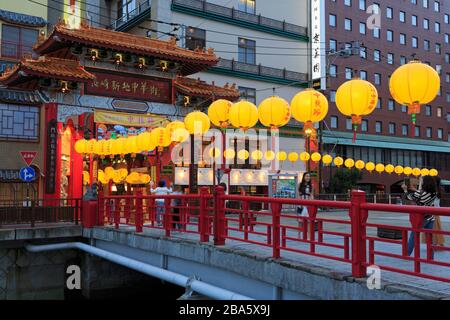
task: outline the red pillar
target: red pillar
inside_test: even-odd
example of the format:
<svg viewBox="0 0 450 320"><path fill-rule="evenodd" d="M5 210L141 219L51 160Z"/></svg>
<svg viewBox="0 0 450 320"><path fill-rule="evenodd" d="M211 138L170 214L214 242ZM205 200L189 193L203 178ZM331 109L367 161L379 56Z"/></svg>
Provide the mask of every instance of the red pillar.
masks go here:
<svg viewBox="0 0 450 320"><path fill-rule="evenodd" d="M367 220L367 210L361 209L361 204L366 202L365 192L361 191L353 190L351 194L351 205L350 212L352 243L352 275L357 278L366 277L367 273L365 265L366 257L366 239L365 241L366 229L365 224Z"/></svg>
<svg viewBox="0 0 450 320"><path fill-rule="evenodd" d="M56 127L56 163L55 168L54 177L50 176L50 172L49 169L52 161L50 156L47 151L51 143L50 135L55 133L53 127L53 123L57 121L57 103L47 103L44 105L45 115L45 127L44 150L43 150L45 162L44 163L44 199L59 199L60 197L61 160L61 143L60 132L62 128L62 124L58 123ZM48 179L54 179L54 188L55 189L51 190L47 187Z"/></svg>

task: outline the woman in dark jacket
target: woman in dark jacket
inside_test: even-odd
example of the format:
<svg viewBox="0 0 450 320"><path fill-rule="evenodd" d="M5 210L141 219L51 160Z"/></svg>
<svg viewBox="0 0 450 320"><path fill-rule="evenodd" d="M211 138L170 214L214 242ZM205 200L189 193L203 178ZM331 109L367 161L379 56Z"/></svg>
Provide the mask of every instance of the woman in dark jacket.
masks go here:
<svg viewBox="0 0 450 320"><path fill-rule="evenodd" d="M435 201L437 197L437 190L436 183L434 178L430 176L425 176L421 178L421 182L419 186L419 191L412 187L410 189L404 184L401 186L404 191L407 199L415 201L416 205L421 206L426 206L433 207ZM435 217L432 215L425 215L423 222L423 229L433 229L435 221ZM411 232L408 242L408 255L410 255L414 249L414 232Z"/></svg>

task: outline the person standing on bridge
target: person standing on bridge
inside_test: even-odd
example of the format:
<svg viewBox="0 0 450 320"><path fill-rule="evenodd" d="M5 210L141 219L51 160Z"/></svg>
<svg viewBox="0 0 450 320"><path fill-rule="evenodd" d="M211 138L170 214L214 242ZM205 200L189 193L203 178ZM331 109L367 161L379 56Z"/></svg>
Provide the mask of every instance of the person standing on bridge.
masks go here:
<svg viewBox="0 0 450 320"><path fill-rule="evenodd" d="M433 207L437 196L437 190L436 183L434 178L430 176L421 177L418 190L413 187L408 188L407 184L403 184L401 186L405 193L406 198L410 200L415 201L416 205L421 206L426 206ZM423 221L423 229L433 229L435 221L435 217L432 215L425 215ZM411 232L408 242L408 255L411 255L414 249L414 241L415 233Z"/></svg>
<svg viewBox="0 0 450 320"><path fill-rule="evenodd" d="M156 208L156 218L158 226L162 226L162 216L164 212L164 205L165 199L163 198L158 198L155 200ZM171 193L172 193L172 189L166 187L166 180L162 180L158 182L158 187L154 189L150 189L151 193L151 194L162 195L167 195Z"/></svg>
<svg viewBox="0 0 450 320"><path fill-rule="evenodd" d="M441 178L437 176L434 177L436 184L437 192L437 196L434 203L434 207L440 207L440 201L442 197L443 193L443 191L441 185ZM444 246L445 242L445 237L441 234L433 234L432 241L434 245L440 246ZM439 231L443 230L442 229L441 221L440 216L435 216L435 219L434 230Z"/></svg>
<svg viewBox="0 0 450 320"><path fill-rule="evenodd" d="M311 178L311 174L309 172L305 172L302 178L302 180L300 184L298 189L299 193L299 198L303 200L312 200L314 199L314 195ZM298 217L308 217L308 211L307 206L302 205L297 207L297 213ZM302 225L302 224L301 220L306 221L307 220L299 218L298 221L298 225L299 229ZM298 232L299 238L300 236L300 229Z"/></svg>

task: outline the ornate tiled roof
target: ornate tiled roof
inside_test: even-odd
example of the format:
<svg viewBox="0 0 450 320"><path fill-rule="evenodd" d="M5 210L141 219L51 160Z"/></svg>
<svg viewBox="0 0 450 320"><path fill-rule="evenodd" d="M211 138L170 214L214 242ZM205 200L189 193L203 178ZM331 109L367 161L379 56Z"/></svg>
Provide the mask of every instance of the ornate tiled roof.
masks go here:
<svg viewBox="0 0 450 320"><path fill-rule="evenodd" d="M0 89L0 101L8 103L24 104L35 105L41 104L43 102L39 95L37 94L33 91L24 91L5 89Z"/></svg>
<svg viewBox="0 0 450 320"><path fill-rule="evenodd" d="M40 54L48 54L61 48L71 46L75 43L87 46L108 48L124 52L154 57L171 61L181 62L182 66L180 72L184 75L192 74L206 69L218 63L218 58L214 53L213 49L203 50L189 50L177 46L174 38L168 41L160 40L131 34L93 27L83 24L77 29L70 28L63 23L59 23L55 27L51 35L47 38L39 42L33 49Z"/></svg>
<svg viewBox="0 0 450 320"><path fill-rule="evenodd" d="M191 96L207 97L211 97L227 99L232 101L236 100L240 97L240 93L236 88L234 83L232 86L228 86L228 84L223 87L217 86L213 84L209 84L199 79L194 79L183 77L178 77L175 82L175 86L177 91L183 94Z"/></svg>
<svg viewBox="0 0 450 320"><path fill-rule="evenodd" d="M21 78L30 76L55 78L63 80L74 81L84 81L94 79L94 75L88 72L81 66L77 60L64 59L53 57L42 56L37 59L23 59L12 69L7 71L0 76L0 81L9 86Z"/></svg>
<svg viewBox="0 0 450 320"><path fill-rule="evenodd" d="M40 17L17 13L4 10L0 10L0 20L1 20L12 23L17 24L36 27L42 27L46 25L46 20Z"/></svg>

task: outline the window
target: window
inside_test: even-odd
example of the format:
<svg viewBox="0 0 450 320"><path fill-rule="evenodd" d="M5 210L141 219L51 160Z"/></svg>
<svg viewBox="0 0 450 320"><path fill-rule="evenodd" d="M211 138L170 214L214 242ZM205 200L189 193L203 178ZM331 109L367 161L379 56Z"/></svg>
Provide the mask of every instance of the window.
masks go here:
<svg viewBox="0 0 450 320"><path fill-rule="evenodd" d="M404 11L399 11L399 18L400 22L404 22L403 23L405 22L405 17L406 15Z"/></svg>
<svg viewBox="0 0 450 320"><path fill-rule="evenodd" d="M400 34L400 39L399 37L400 43L400 44L405 45L406 45L406 35L401 33Z"/></svg>
<svg viewBox="0 0 450 320"><path fill-rule="evenodd" d="M449 14L445 14L444 16L444 20L445 24L449 24L450 22L450 18Z"/></svg>
<svg viewBox="0 0 450 320"><path fill-rule="evenodd" d="M425 112L426 116L431 116L432 114L431 107L430 105L426 105L425 108Z"/></svg>
<svg viewBox="0 0 450 320"><path fill-rule="evenodd" d="M240 94L241 98L253 103L256 104L256 89L254 88L242 87L238 87Z"/></svg>
<svg viewBox="0 0 450 320"><path fill-rule="evenodd" d="M376 121L375 126L375 132L377 133L381 133L382 131L382 122L380 121Z"/></svg>
<svg viewBox="0 0 450 320"><path fill-rule="evenodd" d="M442 107L437 107L436 111L437 109L437 116L438 118L442 118Z"/></svg>
<svg viewBox="0 0 450 320"><path fill-rule="evenodd" d="M425 18L423 20L423 28L427 30L429 29L429 20Z"/></svg>
<svg viewBox="0 0 450 320"><path fill-rule="evenodd" d="M337 41L333 39L330 39L329 47L330 51L334 51L333 52L337 51Z"/></svg>
<svg viewBox="0 0 450 320"><path fill-rule="evenodd" d="M130 13L136 9L136 0L132 0L128 1L119 1L118 4L118 9L117 14L118 12L118 18L123 17L125 18L125 22L126 21L130 18L129 15Z"/></svg>
<svg viewBox="0 0 450 320"><path fill-rule="evenodd" d="M360 78L363 80L367 80L367 72L363 70L361 70L360 73Z"/></svg>
<svg viewBox="0 0 450 320"><path fill-rule="evenodd" d="M412 15L411 18L411 22L412 26L417 26L417 17L416 15Z"/></svg>
<svg viewBox="0 0 450 320"><path fill-rule="evenodd" d="M432 138L432 129L431 127L427 127L426 130L426 137L428 138Z"/></svg>
<svg viewBox="0 0 450 320"><path fill-rule="evenodd" d="M393 17L393 9L391 7L387 7L386 10L386 16L388 19L392 19Z"/></svg>
<svg viewBox="0 0 450 320"><path fill-rule="evenodd" d="M345 21L344 26L345 30L350 31L352 30L352 20L347 18L345 18Z"/></svg>
<svg viewBox="0 0 450 320"><path fill-rule="evenodd" d="M438 43L436 43L435 46L435 51L437 54L441 54L441 45Z"/></svg>
<svg viewBox="0 0 450 320"><path fill-rule="evenodd" d="M382 102L381 98L378 98L377 104L376 107L378 109L382 109Z"/></svg>
<svg viewBox="0 0 450 320"><path fill-rule="evenodd" d="M329 14L329 26L334 27L336 27L336 15L332 14Z"/></svg>
<svg viewBox="0 0 450 320"><path fill-rule="evenodd" d="M393 99L389 99L388 102L388 110L393 111L395 111L395 103Z"/></svg>
<svg viewBox="0 0 450 320"><path fill-rule="evenodd" d="M394 135L396 130L395 131L396 126L395 123L389 123L389 134L390 134Z"/></svg>
<svg viewBox="0 0 450 320"><path fill-rule="evenodd" d="M440 33L440 23L439 22L435 22L434 26L436 26L434 28L436 33Z"/></svg>
<svg viewBox="0 0 450 320"><path fill-rule="evenodd" d="M375 85L381 85L381 74L377 73L374 73L374 81Z"/></svg>
<svg viewBox="0 0 450 320"><path fill-rule="evenodd" d="M330 93L330 100L331 102L335 102L336 100L336 92L335 90L331 90Z"/></svg>
<svg viewBox="0 0 450 320"><path fill-rule="evenodd" d="M394 54L390 53L388 53L387 56L387 63L389 64L393 64L394 62Z"/></svg>
<svg viewBox="0 0 450 320"><path fill-rule="evenodd" d="M256 10L256 5L255 0L239 0L238 6L238 10L241 11L243 11L247 13L255 14Z"/></svg>
<svg viewBox="0 0 450 320"><path fill-rule="evenodd" d="M449 102L450 104L450 93L447 93L446 96L446 102Z"/></svg>
<svg viewBox="0 0 450 320"><path fill-rule="evenodd" d="M201 48L201 49L206 47L206 31L202 29L192 27L188 27L186 31L186 48L191 49L189 50L194 50L197 48Z"/></svg>
<svg viewBox="0 0 450 320"><path fill-rule="evenodd" d="M380 60L380 51L375 49L374 52L374 61L379 62Z"/></svg>
<svg viewBox="0 0 450 320"><path fill-rule="evenodd" d="M428 8L428 0L424 0L422 1L423 5L424 8Z"/></svg>
<svg viewBox="0 0 450 320"><path fill-rule="evenodd" d="M346 129L349 130L353 130L352 124L352 120L347 118L346 121Z"/></svg>
<svg viewBox="0 0 450 320"><path fill-rule="evenodd" d="M402 105L401 107L401 111L404 113L408 112L407 111L407 106L406 105Z"/></svg>
<svg viewBox="0 0 450 320"><path fill-rule="evenodd" d="M38 38L38 30L24 28L2 24L1 51L1 56L11 58L17 59L21 59L23 55L32 52L32 48L36 42Z"/></svg>
<svg viewBox="0 0 450 320"><path fill-rule="evenodd" d="M393 40L393 31L391 30L387 30L387 41L392 42Z"/></svg>
<svg viewBox="0 0 450 320"><path fill-rule="evenodd" d="M330 67L329 73L331 77L336 77L337 75L337 66L333 64L331 64Z"/></svg>
<svg viewBox="0 0 450 320"><path fill-rule="evenodd" d="M450 83L450 73L447 73L445 78L447 83Z"/></svg>
<svg viewBox="0 0 450 320"><path fill-rule="evenodd" d="M348 79L352 79L352 76L353 72L351 68L345 68L345 78Z"/></svg>
<svg viewBox="0 0 450 320"><path fill-rule="evenodd" d="M414 48L418 48L418 38L416 37L412 37L412 47Z"/></svg>
<svg viewBox="0 0 450 320"><path fill-rule="evenodd" d="M416 124L414 131L415 138L416 137L420 137L420 126L417 126Z"/></svg>
<svg viewBox="0 0 450 320"><path fill-rule="evenodd" d="M238 61L243 63L252 64L256 64L256 56L255 45L255 41L247 39L242 38L238 38Z"/></svg>
<svg viewBox="0 0 450 320"><path fill-rule="evenodd" d="M442 128L438 128L437 133L438 140L439 139L443 139L443 130Z"/></svg>
<svg viewBox="0 0 450 320"><path fill-rule="evenodd" d="M338 128L338 117L336 116L331 116L331 128Z"/></svg>
<svg viewBox="0 0 450 320"><path fill-rule="evenodd" d="M406 57L405 56L401 56L400 59L400 64L402 65L406 64Z"/></svg>
<svg viewBox="0 0 450 320"><path fill-rule="evenodd" d="M367 132L368 130L368 120L362 120L361 125L361 131L363 132Z"/></svg>
<svg viewBox="0 0 450 320"><path fill-rule="evenodd" d="M366 59L367 57L367 51L366 47L360 47L360 52L359 50L360 56L362 59Z"/></svg>
<svg viewBox="0 0 450 320"><path fill-rule="evenodd" d="M2 120L0 123L0 139L15 140L38 141L39 139L39 107L31 106L26 107L9 104L0 104L0 119Z"/></svg>
<svg viewBox="0 0 450 320"><path fill-rule="evenodd" d="M430 41L426 40L424 40L424 50L429 51L430 49Z"/></svg>
<svg viewBox="0 0 450 320"><path fill-rule="evenodd" d="M440 12L440 3L438 1L434 1L434 11L436 12Z"/></svg>
<svg viewBox="0 0 450 320"><path fill-rule="evenodd" d="M408 125L404 124L402 124L402 134L403 136L407 136L408 134Z"/></svg>
<svg viewBox="0 0 450 320"><path fill-rule="evenodd" d="M437 64L435 70L436 68L437 73L440 75L442 71L442 65ZM440 92L438 95L440 96ZM447 60L446 62L448 63Z"/></svg>
<svg viewBox="0 0 450 320"><path fill-rule="evenodd" d="M376 38L380 38L380 28L373 28L373 37Z"/></svg>
<svg viewBox="0 0 450 320"><path fill-rule="evenodd" d="M347 6L351 6L351 0L344 0L344 4Z"/></svg>
<svg viewBox="0 0 450 320"><path fill-rule="evenodd" d="M359 9L362 10L366 11L366 1L364 0L359 0Z"/></svg>
<svg viewBox="0 0 450 320"><path fill-rule="evenodd" d="M444 36L444 40L446 44L447 43L448 45L449 41L449 36L450 38L449 34L446 33Z"/></svg>
<svg viewBox="0 0 450 320"><path fill-rule="evenodd" d="M366 33L366 24L362 22L360 22L359 25L359 30L360 34L361 34L365 35Z"/></svg>

